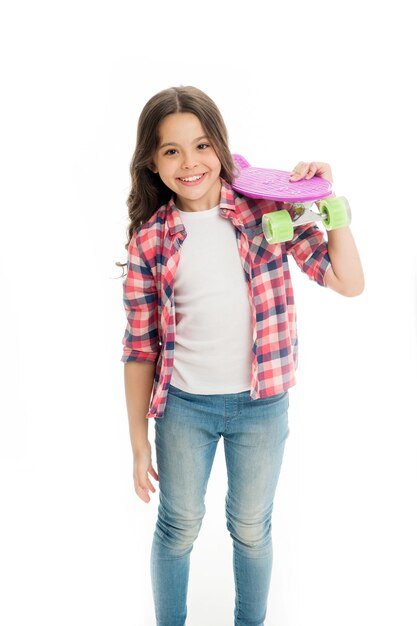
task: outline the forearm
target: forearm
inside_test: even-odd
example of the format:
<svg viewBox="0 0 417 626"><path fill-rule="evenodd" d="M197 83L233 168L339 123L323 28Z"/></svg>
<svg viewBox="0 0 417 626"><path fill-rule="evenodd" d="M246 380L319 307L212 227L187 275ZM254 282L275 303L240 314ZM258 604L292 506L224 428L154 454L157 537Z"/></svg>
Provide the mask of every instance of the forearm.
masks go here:
<svg viewBox="0 0 417 626"><path fill-rule="evenodd" d="M124 378L126 402L129 424L129 428L132 450L134 454L141 449L148 440L148 419L145 417L148 412L155 370L155 363L147 362L130 361L125 363L124 368Z"/></svg>
<svg viewBox="0 0 417 626"><path fill-rule="evenodd" d="M364 276L362 266L357 248L350 228L347 226L334 230L328 231L328 251L331 262L331 267L326 274L326 284L343 295L350 296L359 295L364 290Z"/></svg>

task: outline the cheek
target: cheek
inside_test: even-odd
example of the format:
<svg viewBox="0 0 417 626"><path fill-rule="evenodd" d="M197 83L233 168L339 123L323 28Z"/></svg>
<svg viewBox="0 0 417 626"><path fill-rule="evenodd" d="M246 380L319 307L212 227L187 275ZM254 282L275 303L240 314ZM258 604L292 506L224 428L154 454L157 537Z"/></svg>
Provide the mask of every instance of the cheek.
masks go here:
<svg viewBox="0 0 417 626"><path fill-rule="evenodd" d="M166 163L160 163L159 172L161 179L165 181L164 179L171 178L175 176L175 173L176 169L173 163L168 163L164 162Z"/></svg>
<svg viewBox="0 0 417 626"><path fill-rule="evenodd" d="M221 163L217 156L218 155L214 155L211 160L211 169L216 172L220 173L221 169Z"/></svg>
<svg viewBox="0 0 417 626"><path fill-rule="evenodd" d="M167 174L167 172L161 172L160 170L159 175L162 181L168 188L172 189L172 188L176 181L173 179L176 178L172 175Z"/></svg>

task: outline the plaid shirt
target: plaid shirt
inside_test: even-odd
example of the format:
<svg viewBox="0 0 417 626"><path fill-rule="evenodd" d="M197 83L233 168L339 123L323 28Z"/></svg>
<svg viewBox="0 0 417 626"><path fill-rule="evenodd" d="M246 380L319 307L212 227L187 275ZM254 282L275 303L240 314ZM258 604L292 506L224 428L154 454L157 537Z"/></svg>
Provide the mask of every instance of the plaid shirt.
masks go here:
<svg viewBox="0 0 417 626"><path fill-rule="evenodd" d="M293 240L282 244L268 244L262 231L262 214L288 206L273 201L248 198L237 194L225 180L221 179L220 215L233 223L252 312L253 342L250 398L255 400L283 392L295 384L295 372L297 365L297 343L296 312L287 255L292 255L300 269L320 285L325 286L325 273L330 264L326 240L322 231L314 223L295 227ZM137 361L156 362L153 386L147 418L163 417L174 361L175 332L174 279L180 259L181 246L187 235L173 196L168 203L160 207L148 221L136 229L129 243L127 269L123 284L123 299L127 317L127 325L123 339L122 362Z"/></svg>

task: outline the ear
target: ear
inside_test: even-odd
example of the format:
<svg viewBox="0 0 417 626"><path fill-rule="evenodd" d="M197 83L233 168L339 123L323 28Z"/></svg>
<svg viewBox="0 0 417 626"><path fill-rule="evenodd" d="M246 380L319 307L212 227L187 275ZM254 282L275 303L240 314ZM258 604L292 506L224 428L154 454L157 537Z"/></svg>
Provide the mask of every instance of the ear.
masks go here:
<svg viewBox="0 0 417 626"><path fill-rule="evenodd" d="M156 174L157 172L158 174L158 170L154 163L151 163L148 167L152 172Z"/></svg>

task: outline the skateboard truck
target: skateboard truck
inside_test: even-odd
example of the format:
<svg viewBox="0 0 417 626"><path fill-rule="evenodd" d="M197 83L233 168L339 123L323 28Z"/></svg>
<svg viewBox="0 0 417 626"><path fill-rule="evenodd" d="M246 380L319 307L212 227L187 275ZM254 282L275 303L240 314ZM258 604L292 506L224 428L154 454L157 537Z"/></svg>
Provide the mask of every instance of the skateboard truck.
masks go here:
<svg viewBox="0 0 417 626"><path fill-rule="evenodd" d="M351 223L351 212L349 204L346 198L342 196L329 198L332 192L332 186L330 182L320 177L315 176L308 180L303 180L296 182L290 182L290 172L272 169L251 167L244 157L234 154L233 159L239 170L239 175L233 181L232 186L237 192L252 198L263 198L285 203L290 205L291 212L285 209L263 214L262 226L265 237L269 243L281 243L292 240L294 236L294 227L304 224L316 222L322 222L327 231L344 227ZM311 210L314 201L318 203L319 213Z"/></svg>

